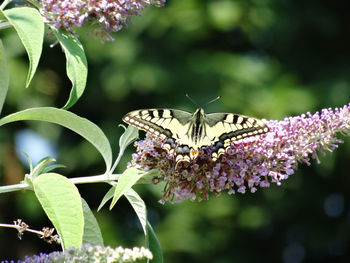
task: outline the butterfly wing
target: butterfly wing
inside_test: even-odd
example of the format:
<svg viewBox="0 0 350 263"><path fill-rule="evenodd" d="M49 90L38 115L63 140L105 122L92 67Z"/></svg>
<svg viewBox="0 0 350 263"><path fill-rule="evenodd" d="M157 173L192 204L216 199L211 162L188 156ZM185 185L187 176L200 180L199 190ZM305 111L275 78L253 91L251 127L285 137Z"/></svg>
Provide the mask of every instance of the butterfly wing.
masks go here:
<svg viewBox="0 0 350 263"><path fill-rule="evenodd" d="M138 110L130 112L123 117L123 121L138 128L150 133L163 139L166 138L173 138L175 141L182 137L187 131L187 126L191 119L193 114L188 112L179 110L171 109L146 109L142 110Z"/></svg>
<svg viewBox="0 0 350 263"><path fill-rule="evenodd" d="M176 163L175 170L180 162L190 162L191 158L190 155L193 142L190 137L189 132L193 126L193 114L185 111L170 109L146 109L144 110L138 110L130 112L123 117L123 121L138 128L150 133L159 138L168 140L161 147L174 157Z"/></svg>
<svg viewBox="0 0 350 263"><path fill-rule="evenodd" d="M198 157L198 149L202 147L212 146L212 160L215 161L221 154L225 153L226 149L230 146L232 141L269 132L269 130L263 121L250 117L242 115L229 113L217 113L205 114L202 109L198 109L194 114L184 111L172 109L145 109L130 112L123 117L123 121L127 123L152 134L162 139L167 139L166 143L163 144L163 148L171 154L175 154L175 159L177 164L182 161L188 162Z"/></svg>
<svg viewBox="0 0 350 263"><path fill-rule="evenodd" d="M230 113L213 113L205 115L206 131L206 135L211 141L213 146L212 148L213 152L212 157L214 161L222 154L226 151L226 149L230 146L232 141L266 133L269 129L264 122L258 119L242 115Z"/></svg>

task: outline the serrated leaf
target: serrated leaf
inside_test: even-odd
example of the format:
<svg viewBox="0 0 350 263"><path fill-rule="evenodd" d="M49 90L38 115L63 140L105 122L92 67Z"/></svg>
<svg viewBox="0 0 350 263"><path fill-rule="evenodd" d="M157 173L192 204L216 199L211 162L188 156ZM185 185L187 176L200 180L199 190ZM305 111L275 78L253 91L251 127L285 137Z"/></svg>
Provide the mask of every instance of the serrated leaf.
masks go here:
<svg viewBox="0 0 350 263"><path fill-rule="evenodd" d="M163 255L161 247L157 237L152 227L147 219L147 213L146 206L144 202L140 196L132 189L130 189L125 193L125 197L126 197L133 208L138 217L143 229L145 235L146 241L146 245L151 251L153 255L153 259L152 262L155 263L162 263L163 261Z"/></svg>
<svg viewBox="0 0 350 263"><path fill-rule="evenodd" d="M71 112L65 110L49 107L41 107L39 108L33 108L18 112L12 114L0 119L0 126L7 123L24 120L34 120L45 121L58 124L72 130L80 135L87 140L100 152L104 159L106 164L106 170L109 171L111 166L112 160L112 153L110 145L108 140L102 130L96 125L90 121L75 114Z"/></svg>
<svg viewBox="0 0 350 263"><path fill-rule="evenodd" d="M122 175L121 175L115 188L115 190L112 202L111 203L110 208L111 210L121 196L127 192L144 174L143 172L133 167L125 170Z"/></svg>
<svg viewBox="0 0 350 263"><path fill-rule="evenodd" d="M29 60L29 69L26 82L26 87L28 87L36 71L42 51L44 32L44 24L43 19L38 10L28 7L15 7L17 8L6 9L3 13L15 29L25 48L27 52Z"/></svg>
<svg viewBox="0 0 350 263"><path fill-rule="evenodd" d="M72 83L72 87L69 98L63 108L67 109L74 105L81 96L85 89L88 71L87 61L83 47L79 40L72 34L68 32L61 30L54 30L56 36L58 40L64 51L66 58L66 69L67 75Z"/></svg>
<svg viewBox="0 0 350 263"><path fill-rule="evenodd" d="M83 244L84 244L88 243L92 245L99 245L103 246L104 244L101 231L96 219L88 205L84 199L82 197L82 204L84 215L84 225Z"/></svg>
<svg viewBox="0 0 350 263"><path fill-rule="evenodd" d="M53 173L39 175L33 182L34 190L35 194L48 217L61 237L63 248L73 247L80 247L83 239L84 225L84 220L82 204L80 195L76 186L65 177L61 175Z"/></svg>
<svg viewBox="0 0 350 263"><path fill-rule="evenodd" d="M8 89L9 85L9 76L7 62L5 51L1 39L0 40L0 113L1 113L3 105L4 104Z"/></svg>

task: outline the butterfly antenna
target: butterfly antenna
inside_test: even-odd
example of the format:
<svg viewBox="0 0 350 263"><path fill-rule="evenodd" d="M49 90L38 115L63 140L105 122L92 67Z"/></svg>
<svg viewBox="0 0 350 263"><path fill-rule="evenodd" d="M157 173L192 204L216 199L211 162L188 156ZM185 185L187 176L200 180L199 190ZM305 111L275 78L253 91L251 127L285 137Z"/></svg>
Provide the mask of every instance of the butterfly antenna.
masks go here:
<svg viewBox="0 0 350 263"><path fill-rule="evenodd" d="M186 92L185 96L197 107L198 107L198 105Z"/></svg>
<svg viewBox="0 0 350 263"><path fill-rule="evenodd" d="M217 97L213 99L204 105L207 106L209 104L214 102L220 99L222 97L220 96Z"/></svg>

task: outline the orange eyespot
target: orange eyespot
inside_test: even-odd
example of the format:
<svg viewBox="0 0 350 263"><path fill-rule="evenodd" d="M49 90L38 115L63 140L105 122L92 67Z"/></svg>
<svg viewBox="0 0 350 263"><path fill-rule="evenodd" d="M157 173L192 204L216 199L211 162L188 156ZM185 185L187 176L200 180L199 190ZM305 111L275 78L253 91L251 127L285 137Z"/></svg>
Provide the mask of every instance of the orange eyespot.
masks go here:
<svg viewBox="0 0 350 263"><path fill-rule="evenodd" d="M198 150L195 150L191 148L190 153L191 160L193 160L197 158L199 153Z"/></svg>

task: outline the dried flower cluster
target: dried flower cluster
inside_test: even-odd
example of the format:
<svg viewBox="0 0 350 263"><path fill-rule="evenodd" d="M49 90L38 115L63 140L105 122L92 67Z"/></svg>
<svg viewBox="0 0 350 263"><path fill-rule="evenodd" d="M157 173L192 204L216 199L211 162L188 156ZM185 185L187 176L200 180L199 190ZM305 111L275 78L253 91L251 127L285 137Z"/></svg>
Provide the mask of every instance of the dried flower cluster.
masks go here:
<svg viewBox="0 0 350 263"><path fill-rule="evenodd" d="M118 247L114 249L110 247L96 246L85 244L80 248L69 248L62 252L53 252L49 254L41 253L39 255L35 255L31 257L26 257L24 261L17 261L17 263L61 263L65 262L86 263L102 262L119 263L144 262L147 260L151 260L153 257L152 253L147 249L143 247L135 247L132 249ZM15 263L15 261L9 261L0 261L3 263Z"/></svg>
<svg viewBox="0 0 350 263"><path fill-rule="evenodd" d="M154 178L154 183L164 179L166 184L162 201L180 201L186 199L196 200L208 199L208 192L218 194L226 189L229 194L244 193L248 190L253 193L260 187L269 187L271 182L280 185L282 180L286 179L296 171L299 162L310 165L310 158L316 159L319 164L317 152L323 154L327 151L332 152L342 141L335 136L339 132L345 135L350 135L350 104L341 108L325 109L314 114L307 113L300 116L286 118L281 121L270 120L265 122L270 129L268 133L259 136L251 137L238 141L234 141L224 154L215 162L210 161L211 151L210 147L201 149L199 157L188 165L184 165L178 169L174 169L174 158L166 153L161 147L164 142L149 135L143 140L136 143L137 153L133 154L133 159L129 165L148 170L157 168L163 176L159 178Z"/></svg>
<svg viewBox="0 0 350 263"><path fill-rule="evenodd" d="M40 0L42 7L40 11L44 18L46 23L50 24L56 28L60 28L74 33L73 27L80 27L87 23L96 25L98 29L96 32L101 34L102 40L114 40L108 32L116 32L126 26L131 16L141 16L140 12L147 6L153 5L158 6L163 6L166 0Z"/></svg>

